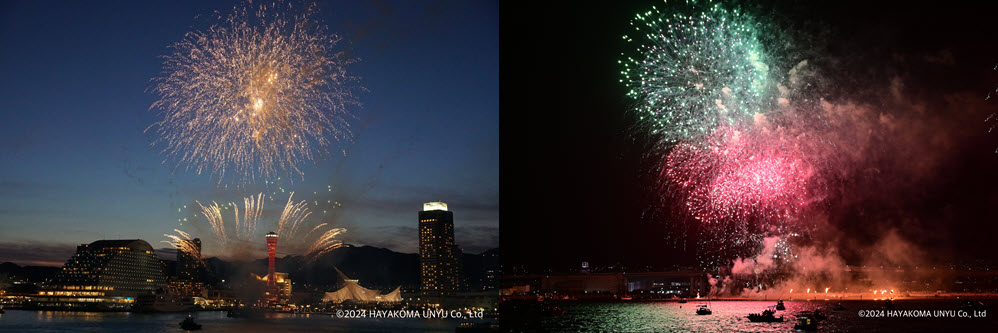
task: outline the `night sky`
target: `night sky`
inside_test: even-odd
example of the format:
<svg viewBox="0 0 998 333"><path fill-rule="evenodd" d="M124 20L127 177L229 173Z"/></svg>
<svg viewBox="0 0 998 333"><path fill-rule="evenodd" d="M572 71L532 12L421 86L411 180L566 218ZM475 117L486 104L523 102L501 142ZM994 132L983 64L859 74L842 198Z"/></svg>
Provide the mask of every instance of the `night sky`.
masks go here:
<svg viewBox="0 0 998 333"><path fill-rule="evenodd" d="M190 209L194 201L228 203L261 191L270 196L265 206L270 211L281 208L291 190L296 200L309 200L314 219L349 229L340 239L349 244L378 246L409 253L417 252L417 214L423 202L444 200L455 213L456 241L469 254L498 246L499 210L499 28L497 4L486 2L320 2L320 19L348 42L341 44L361 61L349 68L368 92L359 95L363 106L353 109L353 141L336 143L329 148L330 154L314 163L303 162L304 181L283 179L275 184L250 184L241 189L216 185L216 179L179 168L153 145L154 131L144 132L159 116L148 108L158 97L149 91L152 78L160 74L163 55L190 30L208 27L215 10L226 13L237 3L232 1L103 1L82 3L66 1L0 1L0 113L0 262L59 265L75 251L75 245L105 238L141 238L162 249L164 234L180 228L206 240L205 251L213 255L208 229L182 221L195 215Z"/></svg>
<svg viewBox="0 0 998 333"><path fill-rule="evenodd" d="M828 2L820 5L809 2L769 1L740 8L782 33L765 37L770 46L792 45L794 50L771 67L783 73L805 59L820 74L820 83L812 94L832 104L866 110L878 121L869 133L875 138L863 146L842 148L859 156L843 169L834 194L818 206L824 226L815 237L827 246L838 247L847 264L870 254L863 251L891 232L916 248L921 262L960 263L992 258L998 246L993 240L998 219L998 133L989 133L985 119L998 109L998 100L984 100L998 85L998 40L994 32L995 5L944 8L908 3ZM673 226L655 203L657 194L651 181L663 152L650 152L647 138L636 127L618 64L626 44L622 40L634 15L656 6L665 13L667 6L658 1L630 1L609 6L552 6L526 11L502 7L502 67L503 111L525 117L507 117L506 138L517 141L503 149L507 156L516 154L518 163L508 164L503 173L520 179L517 194L507 201L502 232L503 264L507 274L512 267L526 267L530 271L577 269L583 260L603 267L617 263L633 266L671 267L690 264L691 255L666 240Z"/></svg>

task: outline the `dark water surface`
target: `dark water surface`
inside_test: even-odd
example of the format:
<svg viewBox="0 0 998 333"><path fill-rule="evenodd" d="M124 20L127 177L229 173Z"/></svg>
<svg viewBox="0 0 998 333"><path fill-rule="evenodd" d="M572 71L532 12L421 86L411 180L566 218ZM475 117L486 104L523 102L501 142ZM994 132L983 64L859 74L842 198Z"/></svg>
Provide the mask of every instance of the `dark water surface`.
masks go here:
<svg viewBox="0 0 998 333"><path fill-rule="evenodd" d="M271 314L265 319L241 319L227 318L225 312L198 312L196 321L204 326L199 332L330 332L405 332L414 331L453 332L459 321L444 319L346 318L335 318L331 315ZM97 312L25 311L8 309L5 314L0 315L0 331L9 332L186 332L180 329L179 324L187 315L183 313L153 314Z"/></svg>
<svg viewBox="0 0 998 333"><path fill-rule="evenodd" d="M703 316L694 315L698 301L682 304L675 302L632 302L598 303L573 302L561 303L557 305L567 311L561 316L540 316L537 307L527 304L505 306L501 313L502 328L517 331L576 332L791 332L796 322L794 314L800 311L820 309L830 317L819 323L819 332L998 332L998 312L995 308L996 301L984 301L989 307L984 317L974 317L968 312L969 318L947 317L949 311L936 316L934 310L954 310L953 314L958 315L961 302L957 300L897 300L895 304L895 310L908 310L909 317L887 317L887 313L883 313L883 317L860 317L860 310L881 310L883 304L871 301L842 301L847 310L831 311L831 307L838 302L808 301L785 301L786 310L777 312L776 317L783 316L786 320L781 323L752 323L745 317L750 313L757 313L776 303L772 301L714 301L709 304L714 314ZM929 310L931 316L915 318L910 310ZM878 312L868 313L863 315L881 316Z"/></svg>

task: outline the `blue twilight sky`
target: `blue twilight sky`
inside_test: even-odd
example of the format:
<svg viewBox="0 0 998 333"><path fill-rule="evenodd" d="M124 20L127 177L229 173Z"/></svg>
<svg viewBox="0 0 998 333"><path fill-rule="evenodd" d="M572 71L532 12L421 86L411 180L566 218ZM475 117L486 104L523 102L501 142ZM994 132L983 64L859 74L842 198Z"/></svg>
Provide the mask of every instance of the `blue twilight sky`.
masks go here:
<svg viewBox="0 0 998 333"><path fill-rule="evenodd" d="M456 240L468 254L498 246L499 210L499 41L498 4L486 1L344 1L319 3L321 18L331 31L346 38L348 47L361 61L349 68L369 91L360 95L363 106L354 110L354 141L333 145L327 158L304 165L305 181L282 179L274 184L255 184L240 188L216 185L217 179L178 168L150 144L155 134L142 132L158 118L149 108L157 97L148 91L151 79L160 73L163 54L189 30L207 27L215 10L228 14L237 1L0 1L0 262L61 264L75 249L74 245L104 238L141 238L161 249L164 235L178 228L202 238L209 256L221 251L211 244L212 235L203 223L194 222L193 201L227 203L263 191L267 196L265 217L280 209L294 190L294 200L310 200L310 225L325 222L349 229L340 239L350 244L379 246L402 252L417 252L417 214L425 201L446 201L455 215Z"/></svg>

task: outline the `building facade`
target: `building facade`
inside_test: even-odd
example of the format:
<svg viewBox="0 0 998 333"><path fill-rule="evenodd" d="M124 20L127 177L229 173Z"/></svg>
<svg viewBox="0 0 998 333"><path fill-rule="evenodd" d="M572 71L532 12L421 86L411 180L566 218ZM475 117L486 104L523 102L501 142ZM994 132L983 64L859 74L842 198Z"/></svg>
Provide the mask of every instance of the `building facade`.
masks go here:
<svg viewBox="0 0 998 333"><path fill-rule="evenodd" d="M426 297L445 296L451 296L460 291L462 286L461 273L460 250L455 243L454 236L453 212L447 210L447 203L439 202L424 203L424 209L419 212L419 250L421 286L421 294Z"/></svg>
<svg viewBox="0 0 998 333"><path fill-rule="evenodd" d="M166 286L165 275L152 247L144 240L134 239L130 240L102 240L87 244L79 245L76 252L53 278L46 282L38 296L33 299L32 306L40 308L67 309L120 310L130 310L138 296L153 294Z"/></svg>
<svg viewBox="0 0 998 333"><path fill-rule="evenodd" d="M291 298L292 294L292 281L288 277L288 273L278 272L274 272L262 277L254 274L251 274L255 280L266 285L264 297L263 298L266 302L260 305L268 305L287 304Z"/></svg>
<svg viewBox="0 0 998 333"><path fill-rule="evenodd" d="M176 280L171 282L171 284L179 295L186 297L203 297L202 292L204 288L200 273L202 268L201 249L201 242L199 238L188 240L179 240L187 243L181 248L187 248L192 249L191 253L184 251L177 251Z"/></svg>

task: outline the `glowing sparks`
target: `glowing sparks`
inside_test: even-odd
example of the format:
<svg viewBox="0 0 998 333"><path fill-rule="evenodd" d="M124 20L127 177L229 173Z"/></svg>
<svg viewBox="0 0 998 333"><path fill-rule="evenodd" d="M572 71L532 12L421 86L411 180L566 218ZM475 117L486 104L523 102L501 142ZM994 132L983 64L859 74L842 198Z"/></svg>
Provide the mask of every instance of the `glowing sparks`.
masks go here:
<svg viewBox="0 0 998 333"><path fill-rule="evenodd" d="M676 206L675 212L685 212L679 219L689 217L704 224L694 227L700 237L697 247L697 255L703 267L716 267L736 257L757 253L766 237L779 236L779 240L774 244L773 257L782 261L793 257L788 239L807 232L811 226L798 220L802 210L821 198L822 181L819 172L817 147L804 137L783 131L752 128L742 131L723 126L699 143L681 143L675 146L665 159L661 173L663 189L673 199Z"/></svg>
<svg viewBox="0 0 998 333"><path fill-rule="evenodd" d="M243 217L240 221L239 207L233 203L231 205L234 209L234 215L236 235L237 238L243 238L248 237L254 234L258 221L263 209L264 197L262 193L260 193L255 198L252 196L244 198L244 212Z"/></svg>
<svg viewBox="0 0 998 333"><path fill-rule="evenodd" d="M192 258L196 259L201 265L207 264L201 255L201 249L193 240L190 234L175 228L174 230L178 235L163 234L170 240L161 242L168 244L179 251L186 253Z"/></svg>
<svg viewBox="0 0 998 333"><path fill-rule="evenodd" d="M278 3L251 8L236 8L233 13L205 31L189 32L183 40L173 45L173 52L166 56L162 76L155 79L154 92L160 97L150 108L160 110L163 119L153 125L159 137L156 143L165 146L163 152L198 173L210 171L220 182L230 167L234 179L240 176L245 179L266 178L283 173L293 173L303 176L298 163L312 160L335 140L347 139L351 136L347 123L349 107L357 105L351 85L357 79L347 73L346 67L357 61L338 48L341 38L326 32L326 28L313 19L317 7L309 6L301 13L290 5Z"/></svg>
<svg viewBox="0 0 998 333"><path fill-rule="evenodd" d="M312 241L307 251L308 255L307 256L308 260L314 260L320 256L334 249L346 246L340 241L334 237L347 231L343 228L331 228L319 234L314 241ZM322 225L316 227L317 230Z"/></svg>
<svg viewBox="0 0 998 333"><path fill-rule="evenodd" d="M690 3L687 7L673 6L671 16L654 9L639 15L631 22L635 36L624 36L625 41L636 44L637 55L620 62L623 66L621 82L625 83L629 89L628 95L637 101L635 108L642 119L667 142L675 142L710 134L719 126L737 125L750 120L760 111L769 86L767 79L769 68L765 61L755 25L751 19L738 11L729 11L716 4L705 7Z"/></svg>
<svg viewBox="0 0 998 333"><path fill-rule="evenodd" d="M223 251L235 250L229 246L243 246L256 243L259 239L263 239L262 231L273 230L282 238L282 251L303 255L308 260L313 260L334 249L346 246L335 237L346 232L345 228L333 228L326 221L312 227L309 222L311 214L307 200L293 201L294 192L291 193L278 218L274 219L270 229L261 231L258 227L261 220L268 220L264 215L264 205L266 198L263 193L244 198L242 207L233 202L224 207L215 202L207 206L196 201L200 214L209 225ZM224 218L222 212L231 208L233 212L231 221ZM302 235L303 228L311 228ZM182 237L189 237L185 234L181 234Z"/></svg>
<svg viewBox="0 0 998 333"><path fill-rule="evenodd" d="M223 247L227 245L227 239L228 239L223 218L221 214L221 208L218 204L213 202L212 206L204 206L199 202L195 202L201 208L201 213L209 223L215 236Z"/></svg>
<svg viewBox="0 0 998 333"><path fill-rule="evenodd" d="M298 225L311 214L308 209L306 200L301 201L295 204L292 200L294 193L293 191L289 196L288 201L278 221L277 233L280 235L287 235L290 237L294 237L297 231Z"/></svg>
<svg viewBox="0 0 998 333"><path fill-rule="evenodd" d="M684 198L685 207L698 221L713 222L730 219L747 219L754 215L777 220L788 220L799 210L807 196L809 178L813 173L805 155L780 137L772 134L742 132L728 128L723 128L712 134L706 146L681 143L667 157L664 175Z"/></svg>

